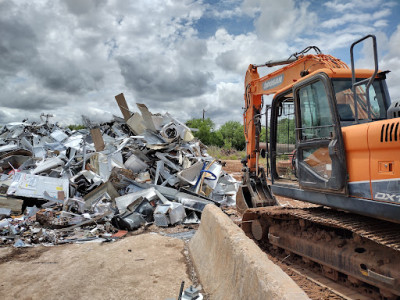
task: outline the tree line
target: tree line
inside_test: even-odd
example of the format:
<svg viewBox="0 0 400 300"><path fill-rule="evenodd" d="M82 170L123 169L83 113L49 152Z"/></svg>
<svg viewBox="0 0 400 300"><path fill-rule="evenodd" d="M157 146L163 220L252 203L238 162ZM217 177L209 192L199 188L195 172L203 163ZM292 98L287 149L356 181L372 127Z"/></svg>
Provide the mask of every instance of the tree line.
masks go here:
<svg viewBox="0 0 400 300"><path fill-rule="evenodd" d="M245 140L244 135L243 126L240 122L234 121L229 121L223 124L219 129L215 129L215 125L213 121L209 118L204 119L198 118L200 119L192 119L187 121L186 124L189 128L196 129L198 130L193 130L193 135L197 138L201 140L203 144L210 146L211 145L227 148L234 148L238 150L243 150L245 147Z"/></svg>
<svg viewBox="0 0 400 300"><path fill-rule="evenodd" d="M187 126L193 129L198 129L193 131L194 136L202 141L202 143L209 146L212 145L229 149L234 148L240 151L245 149L245 141L243 125L239 122L235 121L229 121L223 124L219 129L215 129L215 124L210 118L204 119L199 118L186 121ZM277 142L283 144L295 144L295 128L294 119L281 119L278 121L277 136ZM263 125L262 128L260 138L260 142L266 142L266 129Z"/></svg>

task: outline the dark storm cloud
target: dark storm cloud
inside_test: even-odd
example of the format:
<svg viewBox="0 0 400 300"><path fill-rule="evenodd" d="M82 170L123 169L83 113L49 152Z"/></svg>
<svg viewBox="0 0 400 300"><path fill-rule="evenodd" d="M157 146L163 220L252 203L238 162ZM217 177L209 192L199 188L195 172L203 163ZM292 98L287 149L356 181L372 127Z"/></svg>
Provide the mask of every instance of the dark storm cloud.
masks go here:
<svg viewBox="0 0 400 300"><path fill-rule="evenodd" d="M244 71L237 67L240 60L240 56L239 58L237 51L233 50L229 50L219 54L216 59L216 64L224 70L230 72L240 72Z"/></svg>
<svg viewBox="0 0 400 300"><path fill-rule="evenodd" d="M209 107L206 111L206 117L216 120L224 118L229 117L228 119L239 120L241 120L243 112L242 108L237 106L223 107Z"/></svg>
<svg viewBox="0 0 400 300"><path fill-rule="evenodd" d="M8 123L9 122L14 121L16 120L9 117L11 116L9 116L2 111L0 109L0 124Z"/></svg>
<svg viewBox="0 0 400 300"><path fill-rule="evenodd" d="M95 90L98 83L102 81L103 77L103 73L94 67L86 68L79 64L80 62L74 61L70 58L60 55L56 52L53 52L50 57L46 55L46 57L39 53L38 48L43 46L44 27L40 37L34 32L34 27L26 24L23 18L19 19L13 16L13 5L10 4L0 3L0 10L7 12L0 16L0 74L8 76L14 76L21 71L34 77L41 90L48 88L50 93L56 91L72 94L81 94ZM0 102L9 101L1 96ZM27 107L10 104L22 109ZM0 79L2 86L6 81Z"/></svg>
<svg viewBox="0 0 400 300"><path fill-rule="evenodd" d="M54 91L58 91L76 95L86 93L95 90L97 86L97 83L101 82L103 78L103 73L95 70L86 70L79 66L74 62L66 58L61 57L60 60L54 61L50 64L45 61L39 61L32 71L35 77L41 82L44 87Z"/></svg>
<svg viewBox="0 0 400 300"><path fill-rule="evenodd" d="M168 59L161 57L153 57L137 58L125 56L119 56L117 60L127 87L133 90L134 94L139 98L143 98L151 100L156 100L173 101L182 98L200 96L211 90L211 81L213 74L209 72L205 72L198 69L189 68L185 66L174 65L174 63Z"/></svg>
<svg viewBox="0 0 400 300"><path fill-rule="evenodd" d="M0 74L7 75L13 75L24 66L30 65L31 61L37 57L38 53L36 47L37 39L31 28L17 19L0 17ZM2 7L0 6L0 12Z"/></svg>
<svg viewBox="0 0 400 300"><path fill-rule="evenodd" d="M39 112L43 110L53 110L64 106L68 106L70 104L64 99L59 99L58 97L46 94L35 93L29 94L22 94L17 92L15 93L7 93L5 99L9 99L9 101L1 101L0 106L7 108L17 109L31 111L37 111Z"/></svg>
<svg viewBox="0 0 400 300"><path fill-rule="evenodd" d="M68 11L76 15L81 15L86 14L99 7L103 5L108 1L104 0L65 0L62 2L64 2L68 9Z"/></svg>

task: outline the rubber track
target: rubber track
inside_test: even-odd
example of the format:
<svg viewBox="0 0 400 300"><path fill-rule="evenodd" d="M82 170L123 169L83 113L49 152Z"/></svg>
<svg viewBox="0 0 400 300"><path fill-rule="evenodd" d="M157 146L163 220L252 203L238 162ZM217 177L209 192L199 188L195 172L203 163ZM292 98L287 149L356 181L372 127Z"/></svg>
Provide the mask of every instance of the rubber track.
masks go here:
<svg viewBox="0 0 400 300"><path fill-rule="evenodd" d="M392 249L400 252L400 224L391 223L387 221L379 220L363 216L322 207L310 208L305 208L269 207L251 209L252 212L261 215L267 215L279 219L293 219L294 217L307 220L325 226L345 229L365 238Z"/></svg>

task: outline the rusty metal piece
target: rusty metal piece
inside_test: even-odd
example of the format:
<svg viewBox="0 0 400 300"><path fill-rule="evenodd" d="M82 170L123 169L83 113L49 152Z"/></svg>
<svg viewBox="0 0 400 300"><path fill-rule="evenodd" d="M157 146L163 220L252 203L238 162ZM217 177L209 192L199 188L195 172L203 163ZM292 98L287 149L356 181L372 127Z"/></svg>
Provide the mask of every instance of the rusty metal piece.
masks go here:
<svg viewBox="0 0 400 300"><path fill-rule="evenodd" d="M334 269L330 268L331 267L325 266L323 264L322 269L324 276L325 276L335 281L338 281L339 277L339 272Z"/></svg>
<svg viewBox="0 0 400 300"><path fill-rule="evenodd" d="M347 278L349 282L356 286L359 286L361 283L362 282L358 279L354 277L349 275Z"/></svg>
<svg viewBox="0 0 400 300"><path fill-rule="evenodd" d="M259 241L262 240L265 235L265 234L267 231L267 229L264 223L262 223L258 220L254 220L252 223L251 228L253 237L257 240Z"/></svg>
<svg viewBox="0 0 400 300"><path fill-rule="evenodd" d="M60 212L48 211L44 209L42 209L36 213L36 221L40 223L42 225L49 228L56 229L62 228L68 226L68 220L67 220L63 218L59 218Z"/></svg>
<svg viewBox="0 0 400 300"><path fill-rule="evenodd" d="M127 121L128 121L131 115L131 113L129 109L128 105L126 101L123 93L116 95L115 98L123 116L126 122Z"/></svg>
<svg viewBox="0 0 400 300"><path fill-rule="evenodd" d="M263 208L249 209L244 213L242 227L246 234L251 237L259 240L261 229L265 230L267 234L262 231L263 241L267 235L269 243L275 247L284 249L288 253L294 253L302 257L305 262L312 261L321 264L325 276L334 280L338 280L339 272L347 276L354 285L359 285L363 282L384 290L400 297L400 225L365 217L322 208L297 209L277 207L265 207ZM389 238L384 233L390 233Z"/></svg>
<svg viewBox="0 0 400 300"><path fill-rule="evenodd" d="M302 257L302 261L307 264L311 262L311 260L305 257Z"/></svg>
<svg viewBox="0 0 400 300"><path fill-rule="evenodd" d="M251 215L254 218L265 215L265 219L271 218L274 219L302 219L311 223L318 224L336 229L345 229L352 233L360 236L364 240L369 240L400 252L400 224L396 224L359 215L319 207L307 208L303 209L284 207L261 207L248 210L243 216L243 220L251 220Z"/></svg>
<svg viewBox="0 0 400 300"><path fill-rule="evenodd" d="M384 289L380 289L380 293L385 299L390 300L397 300L398 298L398 297L389 291L388 291Z"/></svg>
<svg viewBox="0 0 400 300"><path fill-rule="evenodd" d="M277 202L270 189L267 183L265 174L263 168L259 168L259 173L257 176L249 171L246 167L243 176L243 181L239 188L236 198L236 206L238 211L242 214L246 210L250 208L262 207L276 205Z"/></svg>

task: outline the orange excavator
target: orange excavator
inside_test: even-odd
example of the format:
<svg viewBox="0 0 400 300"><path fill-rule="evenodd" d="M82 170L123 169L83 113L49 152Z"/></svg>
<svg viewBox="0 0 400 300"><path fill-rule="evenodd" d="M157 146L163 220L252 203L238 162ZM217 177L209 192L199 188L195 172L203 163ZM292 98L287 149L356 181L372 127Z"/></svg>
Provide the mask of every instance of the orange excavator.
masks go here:
<svg viewBox="0 0 400 300"><path fill-rule="evenodd" d="M243 213L242 228L251 237L258 241L297 255L307 262L319 264L323 273L333 280L346 282L350 286L365 290L379 298L400 299L400 106L400 102L391 102L385 81L387 72L378 71L376 36L369 35L353 43L350 48L351 69L342 61L330 55L325 55L315 46L309 47L285 60L268 62L262 65L249 65L245 79L244 133L246 140L246 157L243 161L243 181L237 197L237 209ZM367 39L371 39L373 44L374 70L354 69L354 47ZM260 147L262 114L266 116L267 147ZM284 66L262 78L257 70L261 67L272 67L280 65ZM281 205L286 198L309 202L315 205ZM272 104L267 106L263 103L263 95L273 95ZM266 158L266 167L260 167L260 160ZM317 54L306 54L313 49Z"/></svg>

